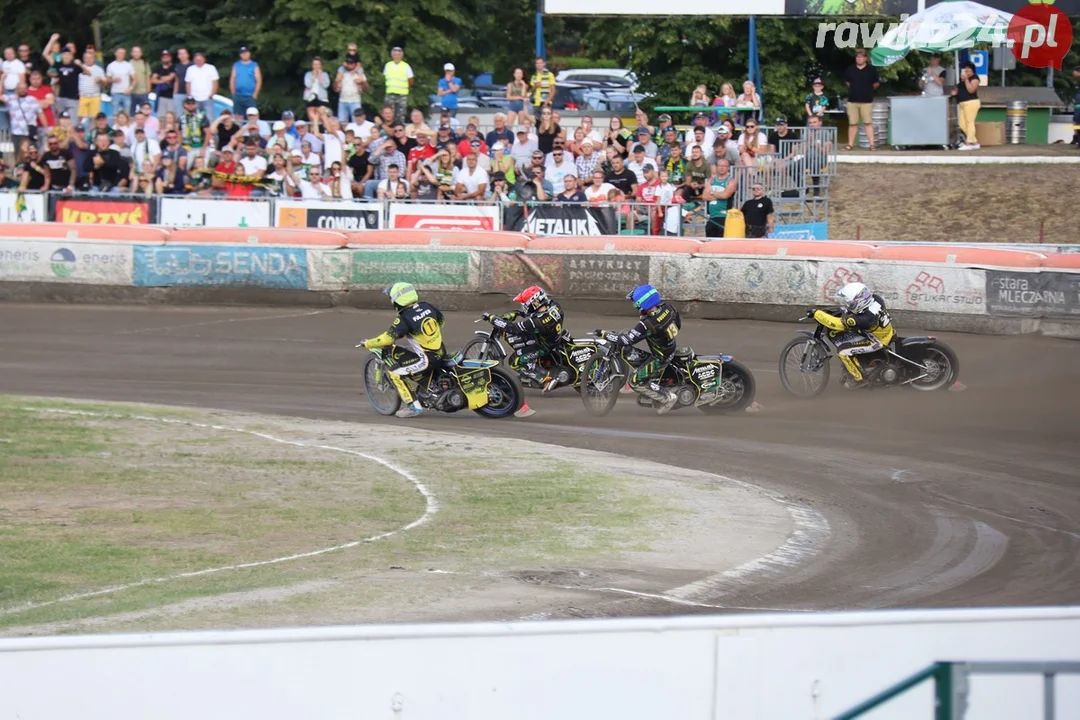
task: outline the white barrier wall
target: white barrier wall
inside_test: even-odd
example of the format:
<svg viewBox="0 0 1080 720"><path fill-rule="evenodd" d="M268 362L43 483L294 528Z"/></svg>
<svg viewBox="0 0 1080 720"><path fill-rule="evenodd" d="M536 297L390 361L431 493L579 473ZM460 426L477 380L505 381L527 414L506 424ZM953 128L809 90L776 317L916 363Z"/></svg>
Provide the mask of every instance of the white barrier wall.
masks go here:
<svg viewBox="0 0 1080 720"><path fill-rule="evenodd" d="M934 662L948 660L1080 660L1080 608L769 615L501 624L403 626L0 640L0 718L40 719L177 720L202 717L278 719L433 718L440 720L616 719L805 719L831 717ZM1017 720L1041 716L1041 677L974 677L969 720ZM931 684L908 692L868 717L913 720L932 717ZM1058 718L1080 718L1080 678L1062 676L1056 694Z"/></svg>

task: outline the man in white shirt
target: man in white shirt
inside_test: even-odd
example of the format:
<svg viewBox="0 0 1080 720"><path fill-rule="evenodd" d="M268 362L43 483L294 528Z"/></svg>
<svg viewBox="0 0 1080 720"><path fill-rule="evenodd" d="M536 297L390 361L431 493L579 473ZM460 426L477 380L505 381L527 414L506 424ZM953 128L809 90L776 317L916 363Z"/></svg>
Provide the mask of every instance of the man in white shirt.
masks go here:
<svg viewBox="0 0 1080 720"><path fill-rule="evenodd" d="M360 141L367 142L370 137L372 129L376 128L374 124L366 118L366 111L361 107L356 107L352 113L352 121L346 126L346 130L353 130L355 137Z"/></svg>
<svg viewBox="0 0 1080 720"><path fill-rule="evenodd" d="M626 164L626 168L632 171L637 178L639 186L645 182L644 171L645 167L650 166L657 172L657 163L653 158L646 156L644 145L638 144L633 147L631 159Z"/></svg>
<svg viewBox="0 0 1080 720"><path fill-rule="evenodd" d="M547 157L545 163L545 176L548 181L552 183L553 187L562 187L564 178L568 175L576 175L576 166L572 156L561 147L554 147L552 151Z"/></svg>
<svg viewBox="0 0 1080 720"><path fill-rule="evenodd" d="M134 140L132 147L133 173L139 175L156 169L161 155L161 148L157 141L149 138L144 127L136 127L134 133Z"/></svg>
<svg viewBox="0 0 1080 720"><path fill-rule="evenodd" d="M401 175L401 169L395 164L391 164L387 170L387 177L378 183L376 191L376 197L380 200L408 199L410 190L410 186L407 180L403 179Z"/></svg>
<svg viewBox="0 0 1080 720"><path fill-rule="evenodd" d="M268 168L268 164L266 158L259 153L259 146L257 141L253 139L244 140L243 153L240 158L239 163L243 169L243 174L248 177L263 178Z"/></svg>
<svg viewBox="0 0 1080 720"><path fill-rule="evenodd" d="M456 185L453 196L454 200L483 200L489 183L488 173L482 168L478 166L478 153L470 153L465 160L465 165L456 175Z"/></svg>
<svg viewBox="0 0 1080 720"><path fill-rule="evenodd" d="M194 64L188 67L184 79L186 94L194 98L207 119L212 122L218 115L215 111L213 97L218 91L220 79L218 72L215 66L206 62L205 54L198 52L194 58Z"/></svg>
<svg viewBox="0 0 1080 720"><path fill-rule="evenodd" d="M134 78L134 70L130 62L126 61L126 50L118 47L115 52L115 59L106 68L106 76L109 82L108 91L111 95L112 107L112 118L122 111L130 115L132 99L131 95Z"/></svg>
<svg viewBox="0 0 1080 720"><path fill-rule="evenodd" d="M3 77L3 95L14 97L18 86L26 77L27 73L27 69L24 63L16 57L14 48L9 47L4 49L4 58L0 66L0 71Z"/></svg>
<svg viewBox="0 0 1080 720"><path fill-rule="evenodd" d="M531 163L531 156L538 148L537 140L534 136L530 136L524 127L519 127L516 132L515 140L510 150L510 156L514 159L515 167L519 170L523 170L528 168Z"/></svg>

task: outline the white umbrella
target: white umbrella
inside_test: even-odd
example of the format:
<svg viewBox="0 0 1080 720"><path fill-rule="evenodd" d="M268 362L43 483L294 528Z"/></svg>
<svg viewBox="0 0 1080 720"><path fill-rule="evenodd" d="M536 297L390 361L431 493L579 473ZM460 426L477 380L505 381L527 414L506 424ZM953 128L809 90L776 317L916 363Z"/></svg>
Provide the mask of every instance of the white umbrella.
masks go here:
<svg viewBox="0 0 1080 720"><path fill-rule="evenodd" d="M911 16L885 34L870 51L871 64L879 67L891 65L906 56L910 51L945 52L969 48L980 45L1008 46L1007 33L1012 14L966 0L957 0L950 2L943 2Z"/></svg>

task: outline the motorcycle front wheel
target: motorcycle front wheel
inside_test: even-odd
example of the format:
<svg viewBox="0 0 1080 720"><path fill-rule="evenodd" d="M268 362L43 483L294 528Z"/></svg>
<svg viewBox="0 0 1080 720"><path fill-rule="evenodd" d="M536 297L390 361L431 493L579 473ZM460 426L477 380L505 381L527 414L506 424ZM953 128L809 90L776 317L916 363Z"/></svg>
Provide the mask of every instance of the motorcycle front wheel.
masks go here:
<svg viewBox="0 0 1080 720"><path fill-rule="evenodd" d="M490 339L478 338L467 343L462 351L462 357L465 359L501 361L503 359L496 342Z"/></svg>
<svg viewBox="0 0 1080 720"><path fill-rule="evenodd" d="M588 413L594 416L605 416L613 409L626 379L626 373L622 372L617 361L609 356L595 355L584 363L582 371L579 392Z"/></svg>
<svg viewBox="0 0 1080 720"><path fill-rule="evenodd" d="M793 396L806 399L818 396L823 393L829 381L830 371L829 355L822 343L810 337L798 337L790 341L781 352L779 362L779 372L781 381L786 391Z"/></svg>
<svg viewBox="0 0 1080 720"><path fill-rule="evenodd" d="M385 416L394 415L400 407L401 403L400 395L390 378L390 372L376 356L368 357L364 370L364 388L368 401L377 413Z"/></svg>

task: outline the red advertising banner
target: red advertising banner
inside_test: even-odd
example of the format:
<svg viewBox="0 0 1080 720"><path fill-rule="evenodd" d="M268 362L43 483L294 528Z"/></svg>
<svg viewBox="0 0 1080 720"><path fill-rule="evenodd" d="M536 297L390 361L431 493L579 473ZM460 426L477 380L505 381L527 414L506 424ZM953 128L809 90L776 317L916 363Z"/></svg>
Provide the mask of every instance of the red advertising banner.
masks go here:
<svg viewBox="0 0 1080 720"><path fill-rule="evenodd" d="M59 199L56 203L55 218L57 222L66 223L89 224L142 225L150 223L150 203L144 202L101 200Z"/></svg>
<svg viewBox="0 0 1080 720"><path fill-rule="evenodd" d="M400 204L390 204L389 227L397 229L441 230L483 230L490 231L499 229L499 208L495 206Z"/></svg>

